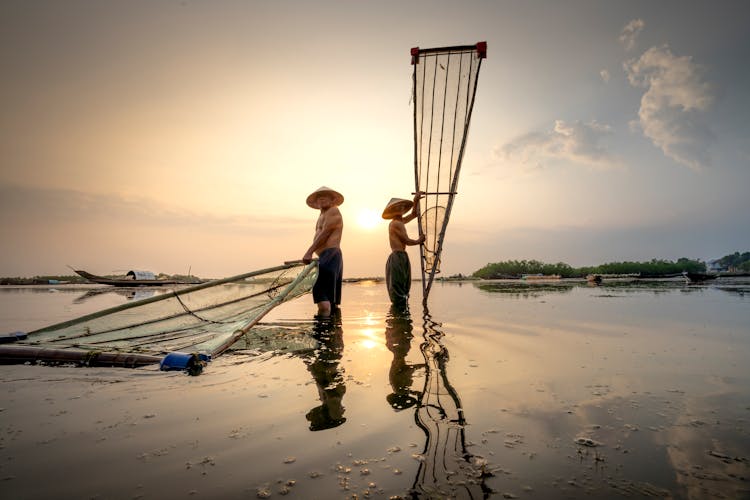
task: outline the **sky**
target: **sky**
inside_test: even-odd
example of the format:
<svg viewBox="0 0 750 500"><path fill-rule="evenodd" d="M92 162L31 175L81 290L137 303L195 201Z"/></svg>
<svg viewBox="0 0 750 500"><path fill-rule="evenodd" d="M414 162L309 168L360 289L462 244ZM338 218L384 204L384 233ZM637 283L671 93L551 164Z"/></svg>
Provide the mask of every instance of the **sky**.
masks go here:
<svg viewBox="0 0 750 500"><path fill-rule="evenodd" d="M105 275L139 268L159 273L225 277L301 258L312 241L317 213L305 205L306 196L324 184L342 193L344 277L382 276L388 254L387 223L379 217L390 197L410 198L414 188L410 49L487 42L458 189L444 244L442 274L469 274L493 261L532 259L581 267L615 261L690 258L709 260L750 248L750 3L743 1L405 1L3 0L0 13L0 277L71 274L67 266ZM413 268L418 273L418 249L409 247ZM406 228L416 238L416 222Z"/></svg>

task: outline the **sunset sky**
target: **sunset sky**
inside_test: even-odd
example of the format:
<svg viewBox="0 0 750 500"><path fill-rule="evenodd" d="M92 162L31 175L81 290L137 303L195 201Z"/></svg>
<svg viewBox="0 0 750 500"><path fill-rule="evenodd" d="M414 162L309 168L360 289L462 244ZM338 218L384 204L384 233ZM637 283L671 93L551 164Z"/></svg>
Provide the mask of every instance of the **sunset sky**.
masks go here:
<svg viewBox="0 0 750 500"><path fill-rule="evenodd" d="M323 184L343 193L345 277L382 276L388 252L387 223L378 217L391 196L409 198L414 188L410 49L488 42L488 58L483 62L463 168L443 255L443 274L470 273L491 261L531 259L582 266L612 261L689 258L710 259L750 248L750 4L745 1L306 1L144 1L4 0L0 7L0 277L71 273L67 265L101 274L138 269L218 278L301 258L311 242L317 213L305 205L305 197Z"/></svg>

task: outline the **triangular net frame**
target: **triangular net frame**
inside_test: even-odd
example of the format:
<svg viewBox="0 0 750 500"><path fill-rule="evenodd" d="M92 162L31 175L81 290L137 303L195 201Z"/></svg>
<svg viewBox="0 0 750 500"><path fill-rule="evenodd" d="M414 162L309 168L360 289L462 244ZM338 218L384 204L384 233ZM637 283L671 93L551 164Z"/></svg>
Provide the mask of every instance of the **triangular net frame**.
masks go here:
<svg viewBox="0 0 750 500"><path fill-rule="evenodd" d="M426 239L420 250L423 293L423 302L426 302L435 276L439 272L444 239L455 196L475 98L479 72L482 59L486 58L486 41L471 45L424 49L412 48L414 121L414 157L415 191L425 194L419 203L418 211L420 235L424 234Z"/></svg>

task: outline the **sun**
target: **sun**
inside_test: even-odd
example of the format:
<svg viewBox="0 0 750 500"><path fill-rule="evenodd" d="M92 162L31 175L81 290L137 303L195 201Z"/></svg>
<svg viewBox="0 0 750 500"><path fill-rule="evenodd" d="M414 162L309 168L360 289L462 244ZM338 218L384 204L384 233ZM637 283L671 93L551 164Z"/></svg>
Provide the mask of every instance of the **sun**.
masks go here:
<svg viewBox="0 0 750 500"><path fill-rule="evenodd" d="M366 229L372 229L376 227L382 221L378 213L370 209L362 209L358 214L357 219L357 223L361 228Z"/></svg>

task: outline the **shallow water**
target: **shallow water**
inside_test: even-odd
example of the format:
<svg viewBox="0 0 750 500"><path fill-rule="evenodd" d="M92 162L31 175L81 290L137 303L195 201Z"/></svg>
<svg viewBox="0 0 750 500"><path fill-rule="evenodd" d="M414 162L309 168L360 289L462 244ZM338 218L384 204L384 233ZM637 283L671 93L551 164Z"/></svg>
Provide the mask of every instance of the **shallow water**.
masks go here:
<svg viewBox="0 0 750 500"><path fill-rule="evenodd" d="M159 370L29 366L0 366L0 476L7 498L73 497L78 498L218 498L294 496L300 498L417 497L497 498L749 497L750 457L750 294L750 283L729 280L704 286L686 286L680 282L610 283L597 287L565 282L522 285L517 282L439 283L433 287L426 316L415 281L410 316L390 314L385 286L369 282L345 285L340 323L315 324L310 296L279 306L264 319L264 326L211 363L199 378ZM0 331L29 330L131 299L115 292L85 295L89 290L59 287L54 292L44 288L0 289Z"/></svg>

